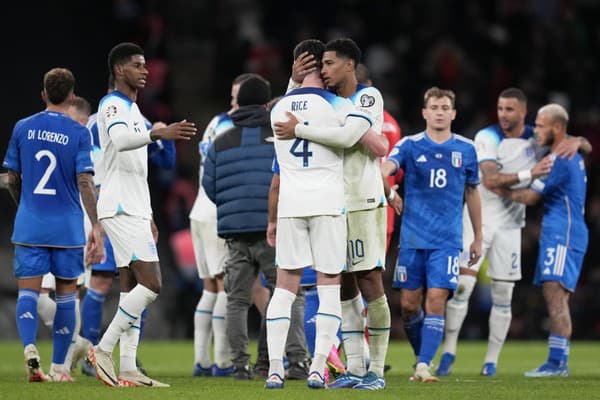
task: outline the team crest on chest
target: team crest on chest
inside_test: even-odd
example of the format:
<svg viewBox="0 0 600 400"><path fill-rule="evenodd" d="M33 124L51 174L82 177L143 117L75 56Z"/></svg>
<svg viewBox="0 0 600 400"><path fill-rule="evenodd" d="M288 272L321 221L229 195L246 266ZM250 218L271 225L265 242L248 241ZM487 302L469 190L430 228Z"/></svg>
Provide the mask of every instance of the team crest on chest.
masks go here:
<svg viewBox="0 0 600 400"><path fill-rule="evenodd" d="M460 152L454 152L453 150L451 159L452 165L453 167L458 168L462 166L462 153Z"/></svg>

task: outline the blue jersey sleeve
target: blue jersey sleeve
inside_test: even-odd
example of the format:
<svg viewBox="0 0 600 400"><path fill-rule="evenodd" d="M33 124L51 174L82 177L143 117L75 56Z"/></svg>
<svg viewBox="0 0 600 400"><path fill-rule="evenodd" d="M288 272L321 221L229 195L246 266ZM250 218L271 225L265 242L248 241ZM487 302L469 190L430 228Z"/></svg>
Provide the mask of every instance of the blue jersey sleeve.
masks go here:
<svg viewBox="0 0 600 400"><path fill-rule="evenodd" d="M272 172L279 175L280 173L280 168L278 162L277 156L276 153L275 153L272 165Z"/></svg>
<svg viewBox="0 0 600 400"><path fill-rule="evenodd" d="M466 172L466 183L471 186L479 185L480 181L479 176L479 170L477 156L475 149L472 145L468 153L468 158L465 170Z"/></svg>
<svg viewBox="0 0 600 400"><path fill-rule="evenodd" d="M398 142L393 148L389 154L387 159L395 164L395 169L393 175L397 173L398 169L404 169L406 165L406 161L409 150L410 143L408 138L404 138Z"/></svg>
<svg viewBox="0 0 600 400"><path fill-rule="evenodd" d="M159 167L170 170L175 167L176 159L176 152L175 145L174 141L170 140L158 140L148 145L148 155L150 159L153 163Z"/></svg>
<svg viewBox="0 0 600 400"><path fill-rule="evenodd" d="M530 188L535 191L543 195L550 193L556 190L563 182L568 173L564 163L560 158L555 158L555 162L551 171L546 177L538 178L531 184Z"/></svg>
<svg viewBox="0 0 600 400"><path fill-rule="evenodd" d="M86 172L90 173L94 173L93 163L91 158L91 154L93 150L91 143L91 139L90 134L88 129L82 126L80 132L79 146L77 151L76 160L76 172L77 174Z"/></svg>
<svg viewBox="0 0 600 400"><path fill-rule="evenodd" d="M17 123L14 128L10 139L9 144L5 158L3 162L3 167L17 172L21 172L21 166L19 154L19 142L18 138L19 134L19 123Z"/></svg>

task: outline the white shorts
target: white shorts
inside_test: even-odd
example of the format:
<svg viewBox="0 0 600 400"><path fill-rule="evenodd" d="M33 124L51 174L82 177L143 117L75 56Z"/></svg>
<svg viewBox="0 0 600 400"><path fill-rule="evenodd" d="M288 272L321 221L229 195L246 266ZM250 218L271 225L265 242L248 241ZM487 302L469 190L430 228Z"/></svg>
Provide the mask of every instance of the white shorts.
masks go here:
<svg viewBox="0 0 600 400"><path fill-rule="evenodd" d="M190 218L190 225L196 262L199 276L201 279L212 278L221 274L224 272L224 266L228 253L226 241L217 235L217 230L216 221L198 221Z"/></svg>
<svg viewBox="0 0 600 400"><path fill-rule="evenodd" d="M489 277L495 280L512 281L517 281L521 279L521 228L515 228L510 229L493 226L483 225L482 230L483 237L482 244L482 256L475 265L468 267L469 253L469 248L474 238L472 227L468 219L468 213L464 213L467 217L463 219L463 251L461 254L461 266L477 272L487 256L488 261L488 269L487 273Z"/></svg>
<svg viewBox="0 0 600 400"><path fill-rule="evenodd" d="M57 290L56 289L56 283L54 275L51 273L47 273L42 277L41 288L43 289L47 289L53 291ZM77 280L77 286L80 286L84 284L85 278L85 272L81 274L80 274Z"/></svg>
<svg viewBox="0 0 600 400"><path fill-rule="evenodd" d="M279 218L277 223L276 246L276 264L279 268L291 270L312 266L316 271L328 274L338 274L343 271L346 259L346 245L347 231L345 215L325 215L321 216L290 218Z"/></svg>
<svg viewBox="0 0 600 400"><path fill-rule="evenodd" d="M141 217L124 214L119 214L112 217L99 220L110 239L114 252L116 267L128 267L132 261L159 262L156 245L153 238L151 230L151 221Z"/></svg>
<svg viewBox="0 0 600 400"><path fill-rule="evenodd" d="M366 271L376 268L385 268L386 242L387 218L387 207L380 207L372 209L349 212L347 220L348 226L347 257L347 272Z"/></svg>

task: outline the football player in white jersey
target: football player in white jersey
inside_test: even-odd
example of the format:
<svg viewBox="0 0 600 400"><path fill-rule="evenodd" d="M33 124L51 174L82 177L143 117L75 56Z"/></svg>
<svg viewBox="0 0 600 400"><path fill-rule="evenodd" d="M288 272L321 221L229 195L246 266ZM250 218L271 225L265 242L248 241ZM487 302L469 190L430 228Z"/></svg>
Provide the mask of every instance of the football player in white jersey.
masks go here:
<svg viewBox="0 0 600 400"><path fill-rule="evenodd" d="M380 389L384 387L383 373L389 338L389 331L391 322L390 311L384 291L382 280L382 273L385 262L386 230L386 196L380 170L378 154L374 154L360 143L344 151L344 187L348 213L347 270L342 279L342 338L347 360L347 374L344 374L328 387L337 388ZM354 103L355 109L370 116L373 122L373 128L387 148L387 139L380 133L383 122L383 100L380 92L375 87L357 84L355 69L360 60L360 49L350 38L331 40L326 46L322 61L323 65L321 70L325 84L342 97L348 98ZM321 130L310 126L295 125L292 120L292 132L323 144ZM367 374L364 355L364 342L363 297L367 304L367 326L370 332L369 345L371 360ZM305 63L294 65L293 81L298 82L298 76L311 70L311 60L307 58ZM290 135L290 123L275 127L275 133L284 137ZM400 200L394 191L386 191L390 196L388 200L393 202Z"/></svg>
<svg viewBox="0 0 600 400"><path fill-rule="evenodd" d="M480 267L487 255L488 263L488 274L491 279L492 308L489 319L488 348L481 374L485 376L495 376L499 354L507 336L511 321L511 303L514 284L521 279L521 230L525 224L525 205L504 199L493 192L495 188L528 186L533 180L548 173L552 165L551 159L544 159L537 163L548 150L536 146L532 126L525 124L527 101L525 94L518 88L508 88L499 95L497 106L498 122L479 131L474 138L482 181L481 194L483 231L482 256L478 263L468 267L465 259L461 260L459 282L454 297L448 301L446 319L444 350L436 372L439 377L449 375L455 358L459 332L468 310L468 302L473 290ZM573 137L564 142L558 151L561 156L572 156L581 147L582 151L591 151L591 146L587 140ZM467 213L463 213L464 219L463 243L468 243L473 237Z"/></svg>
<svg viewBox="0 0 600 400"><path fill-rule="evenodd" d="M195 356L193 376L227 376L233 372L233 366L231 360L231 352L227 338L225 318L227 305L227 298L223 285L224 264L228 253L225 240L217 236L217 213L215 204L208 197L200 183L197 197L189 216L195 255L199 276L203 282L203 291L196 307L194 318L194 350ZM200 161L199 177L201 183L203 172L202 167L208 148L218 135L232 127L233 123L229 115L238 108L237 101L237 93L242 82L255 74L244 73L238 76L232 81L231 96L231 109L212 118L205 130L199 145ZM214 341L214 364L210 364L210 352L211 336Z"/></svg>
<svg viewBox="0 0 600 400"><path fill-rule="evenodd" d="M98 214L104 228L111 239L116 263L119 270L122 292L117 313L97 346L92 347L88 353L88 358L96 370L98 378L110 386L147 386L158 387L167 385L147 377L137 370L135 358L139 336L140 315L146 307L156 299L161 288L161 276L156 244L157 231L153 222L147 178L147 145L158 139L173 140L179 139L188 140L196 133L195 125L185 120L164 127L148 131L143 117L136 103L138 91L145 86L148 74L143 49L132 43L120 43L111 50L108 57L109 73L115 77L115 90L101 100L98 113L98 128L101 145L104 151L104 178L98 202ZM118 378L115 373L112 357L113 348L120 339L121 356L125 351L127 357L122 356Z"/></svg>
<svg viewBox="0 0 600 400"><path fill-rule="evenodd" d="M316 318L316 337L315 352L307 383L309 388L325 388L324 376L325 364L341 320L340 288L340 274L346 265L346 244L347 230L345 214L347 200L344 195L343 171L344 152L339 143L336 148L298 137L293 139L275 140L276 156L273 179L269 201L269 224L267 235L269 243L276 245L276 261L278 268L277 285L267 311L267 340L269 348L270 368L266 386L270 389L283 388L283 351L290 323L290 312L305 266L310 265L317 271L317 288L319 299L319 308ZM377 134L370 129L371 119L365 114L356 112L351 102L323 89L323 82L319 71L315 70L304 77L302 87L291 91L276 104L271 113L272 124L287 120L292 113L306 124L324 127L345 125L348 133L345 137L341 135L328 135L324 132L323 142L334 143L344 141L348 147L361 140L377 145ZM304 40L294 50L295 60L306 50L320 61L324 48L323 43L317 40Z"/></svg>

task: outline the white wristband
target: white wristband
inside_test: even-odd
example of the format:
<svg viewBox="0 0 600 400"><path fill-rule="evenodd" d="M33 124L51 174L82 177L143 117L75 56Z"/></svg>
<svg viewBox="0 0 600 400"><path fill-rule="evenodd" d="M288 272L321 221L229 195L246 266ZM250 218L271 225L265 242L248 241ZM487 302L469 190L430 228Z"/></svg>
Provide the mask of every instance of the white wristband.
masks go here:
<svg viewBox="0 0 600 400"><path fill-rule="evenodd" d="M519 181L519 183L525 184L529 184L531 182L532 178L531 170L523 170L525 171L520 171L517 173Z"/></svg>
<svg viewBox="0 0 600 400"><path fill-rule="evenodd" d="M395 190L391 189L390 188L390 192L387 197L388 202L392 202L395 197L396 193Z"/></svg>

